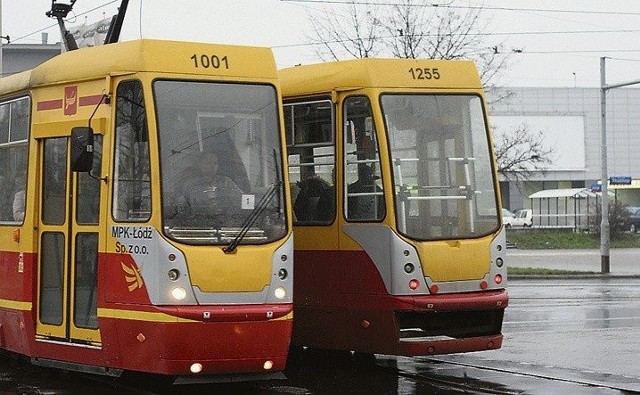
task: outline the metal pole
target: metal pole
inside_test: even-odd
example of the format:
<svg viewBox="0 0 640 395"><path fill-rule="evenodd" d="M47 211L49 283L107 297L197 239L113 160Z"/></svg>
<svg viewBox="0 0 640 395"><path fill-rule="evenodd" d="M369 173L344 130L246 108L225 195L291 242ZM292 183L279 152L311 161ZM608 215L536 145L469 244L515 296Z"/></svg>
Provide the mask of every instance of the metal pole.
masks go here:
<svg viewBox="0 0 640 395"><path fill-rule="evenodd" d="M608 217L608 181L607 158L606 123L606 94L607 90L606 86L605 67L605 57L600 57L601 86L601 175L602 191L601 225L600 229L601 235L601 245L600 249L601 255L601 274L610 273L610 225Z"/></svg>
<svg viewBox="0 0 640 395"><path fill-rule="evenodd" d="M4 76L3 75L3 65L2 46L2 0L0 0L0 77Z"/></svg>

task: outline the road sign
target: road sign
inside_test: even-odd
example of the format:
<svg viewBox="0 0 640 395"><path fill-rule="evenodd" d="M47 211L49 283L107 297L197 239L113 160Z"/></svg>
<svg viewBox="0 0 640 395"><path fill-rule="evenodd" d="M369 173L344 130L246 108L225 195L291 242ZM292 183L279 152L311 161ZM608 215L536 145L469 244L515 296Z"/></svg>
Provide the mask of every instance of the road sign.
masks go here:
<svg viewBox="0 0 640 395"><path fill-rule="evenodd" d="M609 178L609 181L611 185L630 185L632 181L632 177L628 176L613 176Z"/></svg>

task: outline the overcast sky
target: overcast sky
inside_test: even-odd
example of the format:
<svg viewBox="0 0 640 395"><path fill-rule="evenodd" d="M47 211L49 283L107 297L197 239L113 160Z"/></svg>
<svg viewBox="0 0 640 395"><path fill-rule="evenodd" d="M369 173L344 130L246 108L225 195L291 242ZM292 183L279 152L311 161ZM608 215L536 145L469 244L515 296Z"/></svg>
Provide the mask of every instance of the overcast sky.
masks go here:
<svg viewBox="0 0 640 395"><path fill-rule="evenodd" d="M484 6L483 14L490 22L488 41L504 42L503 51L523 51L513 54L509 70L501 80L499 85L512 86L598 87L600 83L600 57L607 56L607 84L640 80L640 0L597 1L593 0L498 0L468 1L446 0L437 4L459 7ZM157 38L264 46L272 46L278 67L319 62L310 43L309 13L316 9L327 7L317 0L282 1L276 0L130 0L121 40L141 38ZM60 36L55 20L46 17L45 12L51 8L51 0L0 0L2 4L2 36L9 35L13 43L41 43L41 32L49 32L49 43L59 42ZM85 23L92 23L114 14L121 0L77 0L73 14L69 15L68 27ZM336 3L350 0L330 0L332 11L343 15L349 9ZM378 2L388 5L402 0L356 0L356 3Z"/></svg>

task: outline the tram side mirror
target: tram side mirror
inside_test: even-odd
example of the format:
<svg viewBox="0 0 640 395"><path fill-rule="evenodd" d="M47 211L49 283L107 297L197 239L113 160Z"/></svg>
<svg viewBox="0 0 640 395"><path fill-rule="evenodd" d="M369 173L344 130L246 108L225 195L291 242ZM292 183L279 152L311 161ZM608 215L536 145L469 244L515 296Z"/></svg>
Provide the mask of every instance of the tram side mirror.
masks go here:
<svg viewBox="0 0 640 395"><path fill-rule="evenodd" d="M71 169L75 172L90 172L93 166L93 149L94 139L92 127L75 127L72 129L71 140Z"/></svg>

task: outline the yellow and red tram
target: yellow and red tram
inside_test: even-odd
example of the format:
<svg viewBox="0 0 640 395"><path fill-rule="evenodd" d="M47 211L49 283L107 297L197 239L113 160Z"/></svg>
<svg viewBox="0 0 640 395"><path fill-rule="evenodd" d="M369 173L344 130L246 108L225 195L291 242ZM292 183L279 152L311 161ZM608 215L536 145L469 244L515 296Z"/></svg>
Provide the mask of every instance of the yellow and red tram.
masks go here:
<svg viewBox="0 0 640 395"><path fill-rule="evenodd" d="M502 320L507 303L505 254L506 249L497 176L481 82L473 62L414 59L357 59L280 69L294 217L295 249L294 329L292 343L297 346L410 356L474 351L500 348Z"/></svg>
<svg viewBox="0 0 640 395"><path fill-rule="evenodd" d="M0 80L0 348L31 357L33 363L114 375L130 370L174 376L197 376L231 374L269 374L285 368L292 327L293 244L281 117L280 90L273 56L270 49L144 39L66 52L33 69ZM218 156L220 172L239 192L225 201L215 186L196 187L186 182L196 176L195 160L209 151ZM185 209L184 193L200 194L198 204Z"/></svg>

